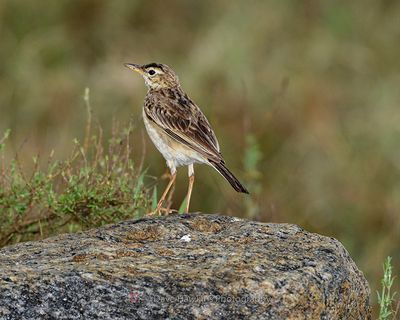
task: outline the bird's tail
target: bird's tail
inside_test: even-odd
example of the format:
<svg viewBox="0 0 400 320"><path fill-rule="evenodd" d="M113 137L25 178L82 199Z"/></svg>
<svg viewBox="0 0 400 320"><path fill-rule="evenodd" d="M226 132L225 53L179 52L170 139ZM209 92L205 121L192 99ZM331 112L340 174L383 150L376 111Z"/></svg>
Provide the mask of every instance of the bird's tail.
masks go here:
<svg viewBox="0 0 400 320"><path fill-rule="evenodd" d="M210 160L209 160L211 165L226 179L237 192L249 194L248 190L244 187L228 168L225 165L223 161L217 162Z"/></svg>

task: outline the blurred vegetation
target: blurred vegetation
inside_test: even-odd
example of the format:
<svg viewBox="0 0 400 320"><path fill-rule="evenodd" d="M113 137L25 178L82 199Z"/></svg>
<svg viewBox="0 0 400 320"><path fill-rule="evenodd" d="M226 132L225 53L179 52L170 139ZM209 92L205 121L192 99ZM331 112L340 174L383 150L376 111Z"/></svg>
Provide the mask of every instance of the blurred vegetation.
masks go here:
<svg viewBox="0 0 400 320"><path fill-rule="evenodd" d="M237 195L223 179L209 168L198 165L192 204L193 211L221 212L267 221L296 223L309 230L338 238L346 247L369 280L373 293L380 287L381 262L389 255L393 257L394 274L398 274L400 267L400 89L400 30L399 26L400 2L392 0L318 1L213 1L209 0L149 1L61 0L57 1L3 0L0 4L0 109L0 136L10 128L11 132L4 154L4 162L9 166L17 153L22 167L34 173L36 164L31 164L32 156L49 155L54 148L54 159L67 162L73 149L73 139L84 140L86 113L81 94L86 86L91 88L94 123L100 123L107 141L112 135L112 119L123 120L133 117L131 162L139 165L142 154L141 106L146 90L142 80L121 66L123 62L145 63L155 61L169 64L179 75L184 88L203 109L215 129L229 167L249 186L252 197ZM166 171L164 161L151 143L147 143L144 161L150 175L160 176ZM187 187L187 172L180 170L175 198L175 207L181 203Z"/></svg>
<svg viewBox="0 0 400 320"><path fill-rule="evenodd" d="M131 127L120 132L115 126L111 137L108 142L103 141L102 128L98 127L98 134L92 134L90 116L86 128L86 134L83 145L74 139L71 155L64 161L55 160L53 151L42 166L39 156L34 157L32 162L34 167L29 177L20 162L18 155L7 165L4 159L9 130L0 141L0 246L23 241L39 239L64 232L73 232L131 218L141 218L149 208L149 193L144 184L146 170L142 170L142 163L136 168L131 159ZM87 90L86 98L90 115L90 107Z"/></svg>

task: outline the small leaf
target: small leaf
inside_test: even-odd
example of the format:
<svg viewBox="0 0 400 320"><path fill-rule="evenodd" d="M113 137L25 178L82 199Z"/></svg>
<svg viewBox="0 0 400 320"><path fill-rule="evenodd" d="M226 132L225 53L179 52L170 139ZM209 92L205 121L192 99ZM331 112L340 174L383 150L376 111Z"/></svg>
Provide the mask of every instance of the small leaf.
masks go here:
<svg viewBox="0 0 400 320"><path fill-rule="evenodd" d="M178 212L180 214L186 213L185 210L186 209L187 197L185 197L180 206Z"/></svg>
<svg viewBox="0 0 400 320"><path fill-rule="evenodd" d="M154 211L157 207L157 202L158 204L157 200L158 196L157 198L157 186L154 186L152 198L152 211Z"/></svg>

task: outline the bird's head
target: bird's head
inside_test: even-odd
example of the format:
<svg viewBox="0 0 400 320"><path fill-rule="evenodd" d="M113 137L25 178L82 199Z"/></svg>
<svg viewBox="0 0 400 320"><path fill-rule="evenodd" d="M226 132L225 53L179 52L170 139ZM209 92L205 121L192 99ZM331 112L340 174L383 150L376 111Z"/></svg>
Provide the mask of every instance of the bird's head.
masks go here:
<svg viewBox="0 0 400 320"><path fill-rule="evenodd" d="M128 68L141 74L143 77L147 86L151 89L156 90L164 88L173 88L179 86L179 80L177 76L171 68L164 64L153 63L142 65L128 63L123 64Z"/></svg>

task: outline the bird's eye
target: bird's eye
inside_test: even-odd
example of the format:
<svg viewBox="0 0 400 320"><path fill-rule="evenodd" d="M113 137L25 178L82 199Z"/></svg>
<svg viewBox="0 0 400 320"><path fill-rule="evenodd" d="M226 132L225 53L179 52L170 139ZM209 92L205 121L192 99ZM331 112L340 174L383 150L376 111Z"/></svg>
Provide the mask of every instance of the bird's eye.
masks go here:
<svg viewBox="0 0 400 320"><path fill-rule="evenodd" d="M156 73L155 70L152 69L147 72L151 75L154 75Z"/></svg>

